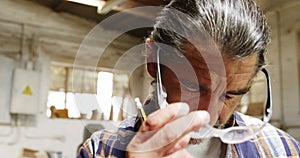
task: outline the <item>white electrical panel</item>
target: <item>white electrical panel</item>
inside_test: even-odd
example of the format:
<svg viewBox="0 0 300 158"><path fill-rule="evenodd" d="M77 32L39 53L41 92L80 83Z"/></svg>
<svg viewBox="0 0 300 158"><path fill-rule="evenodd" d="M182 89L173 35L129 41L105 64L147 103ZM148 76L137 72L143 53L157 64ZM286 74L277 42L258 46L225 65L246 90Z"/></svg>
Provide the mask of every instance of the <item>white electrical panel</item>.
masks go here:
<svg viewBox="0 0 300 158"><path fill-rule="evenodd" d="M22 69L15 69L14 73L13 82L12 94L11 103L11 113L24 114L30 114L32 115L37 114L38 110L39 98L39 91L40 77L40 73L34 71Z"/></svg>
<svg viewBox="0 0 300 158"><path fill-rule="evenodd" d="M14 60L7 57L3 56L0 55L0 99L0 113L1 111L0 118L0 122L3 123L8 123L10 122L9 107L10 107L11 89L13 73L15 63Z"/></svg>

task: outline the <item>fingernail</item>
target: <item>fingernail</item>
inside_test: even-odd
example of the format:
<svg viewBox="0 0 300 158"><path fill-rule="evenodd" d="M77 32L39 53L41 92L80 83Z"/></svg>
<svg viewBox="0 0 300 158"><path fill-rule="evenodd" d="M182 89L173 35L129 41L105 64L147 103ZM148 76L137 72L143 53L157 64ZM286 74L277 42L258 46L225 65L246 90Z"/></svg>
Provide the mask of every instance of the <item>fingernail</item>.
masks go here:
<svg viewBox="0 0 300 158"><path fill-rule="evenodd" d="M202 121L206 124L208 124L210 120L210 114L206 111L198 111L198 114L201 120L204 120Z"/></svg>

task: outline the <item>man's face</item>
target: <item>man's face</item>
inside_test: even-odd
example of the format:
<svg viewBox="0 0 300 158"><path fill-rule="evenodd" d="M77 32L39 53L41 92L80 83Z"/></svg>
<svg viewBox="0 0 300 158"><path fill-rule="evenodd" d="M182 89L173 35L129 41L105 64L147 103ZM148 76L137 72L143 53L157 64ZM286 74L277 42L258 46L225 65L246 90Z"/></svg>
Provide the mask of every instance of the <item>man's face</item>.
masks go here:
<svg viewBox="0 0 300 158"><path fill-rule="evenodd" d="M189 64L171 61L166 63L162 68L161 72L163 85L167 93L167 100L169 103L180 102L185 102L189 104L191 110L207 110L211 116L210 124L215 124L218 119L221 124L225 124L238 104L243 94L245 94L249 89L256 69L257 59L257 54L244 59L230 59L224 56L216 60L212 57L206 58L205 59L193 48L187 48L186 51L185 56ZM222 62L222 67L218 68L220 66L220 62ZM224 70L223 73L218 70ZM208 62L210 63L208 67Z"/></svg>

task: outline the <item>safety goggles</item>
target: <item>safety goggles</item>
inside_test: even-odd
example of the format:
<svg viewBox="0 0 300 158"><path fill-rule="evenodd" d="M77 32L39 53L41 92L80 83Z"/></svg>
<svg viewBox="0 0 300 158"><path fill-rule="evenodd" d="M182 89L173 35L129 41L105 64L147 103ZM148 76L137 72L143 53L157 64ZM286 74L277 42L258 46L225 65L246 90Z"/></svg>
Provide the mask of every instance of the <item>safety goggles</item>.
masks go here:
<svg viewBox="0 0 300 158"><path fill-rule="evenodd" d="M196 132L192 132L190 137L197 139L202 139L207 138L216 137L220 138L222 142L229 144L234 144L241 143L247 141L251 139L255 136L266 126L270 119L272 114L272 105L271 86L269 74L265 68L260 69L263 73L266 79L267 86L267 90L266 101L264 109L264 113L262 121L255 121L255 123L245 126L235 126L224 129L219 129L212 126L208 124L203 127ZM164 92L161 79L160 62L159 55L160 51L158 48L157 55L157 81L156 79L157 85L157 97L160 108L165 108L168 104L166 100L167 94Z"/></svg>

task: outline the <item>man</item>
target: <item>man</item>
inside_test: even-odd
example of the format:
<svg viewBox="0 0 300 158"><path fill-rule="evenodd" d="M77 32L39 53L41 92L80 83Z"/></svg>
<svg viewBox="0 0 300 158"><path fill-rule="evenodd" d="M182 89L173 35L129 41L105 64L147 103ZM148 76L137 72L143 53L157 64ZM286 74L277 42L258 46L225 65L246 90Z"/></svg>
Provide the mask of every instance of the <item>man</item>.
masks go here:
<svg viewBox="0 0 300 158"><path fill-rule="evenodd" d="M107 131L101 131L93 135L83 146L78 157L204 157L299 157L300 151L299 143L284 132L268 124L250 139L241 143L228 143L224 140L217 137L203 138L197 138L191 137L191 133L200 129L204 129L209 125L222 129L228 129L239 126L244 127L253 122L264 125L262 121L234 112L242 96L249 91L253 77L260 71L265 63L264 56L269 39L269 30L264 16L252 0L174 0L163 9L158 18L150 38L146 40L147 52L147 69L149 74L156 79L153 83L155 91L145 103L144 107L148 117L144 122L131 120L124 122L116 133L111 133ZM159 109L162 105L164 99L168 104L165 108Z"/></svg>

